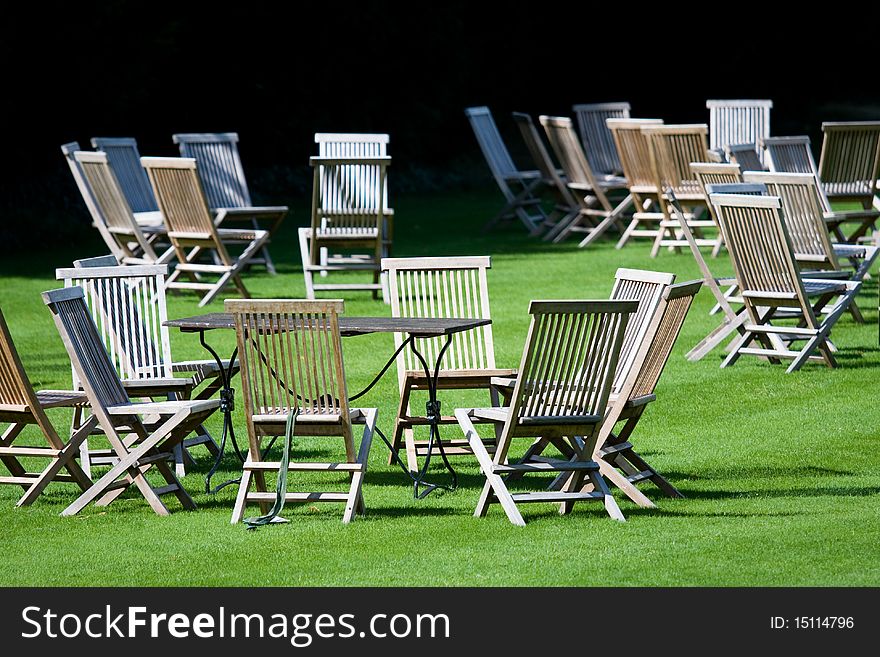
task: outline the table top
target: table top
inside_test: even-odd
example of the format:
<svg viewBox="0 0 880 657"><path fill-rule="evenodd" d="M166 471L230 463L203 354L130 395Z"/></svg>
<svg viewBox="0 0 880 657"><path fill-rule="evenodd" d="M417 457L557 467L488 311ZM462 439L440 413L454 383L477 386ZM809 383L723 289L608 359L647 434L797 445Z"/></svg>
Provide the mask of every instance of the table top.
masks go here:
<svg viewBox="0 0 880 657"><path fill-rule="evenodd" d="M341 335L346 337L376 333L385 333L400 332L419 337L437 337L465 331L492 323L490 319L462 318L375 317L339 316L338 320ZM234 323L231 313L210 313L196 316L165 321L166 326L178 328L183 332L195 332L218 329L234 329Z"/></svg>

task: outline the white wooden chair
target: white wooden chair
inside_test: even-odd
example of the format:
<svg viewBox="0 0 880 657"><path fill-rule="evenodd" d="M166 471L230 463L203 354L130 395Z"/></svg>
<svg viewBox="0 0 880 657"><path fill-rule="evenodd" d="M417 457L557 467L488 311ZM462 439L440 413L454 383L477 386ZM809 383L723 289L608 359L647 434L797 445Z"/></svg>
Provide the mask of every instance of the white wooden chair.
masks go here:
<svg viewBox="0 0 880 657"><path fill-rule="evenodd" d="M75 141L61 147L78 188L96 227L110 252L125 264L137 264L166 262L173 258L173 250L159 248L166 234L163 225L140 225L132 211L113 171L110 167L106 153L81 151Z"/></svg>
<svg viewBox="0 0 880 657"><path fill-rule="evenodd" d="M603 502L611 518L625 520L592 456L609 397L628 319L638 308L637 301L532 301L529 310L532 318L509 407L456 409L455 414L476 456L486 480L474 516L485 516L491 503L499 502L512 524L526 525L517 504L534 502L560 503L560 513L569 513L574 502L590 500ZM508 460L512 439L522 437L566 440L571 457L513 464ZM562 491L511 493L502 476L508 473L571 473ZM490 455L476 431L474 421L489 421L501 426L494 455ZM581 491L585 476L594 488L588 492Z"/></svg>
<svg viewBox="0 0 880 657"><path fill-rule="evenodd" d="M766 167L761 158L757 144L753 143L744 143L742 144L732 144L725 146L725 151L728 161L738 165L743 172L748 171L765 171Z"/></svg>
<svg viewBox="0 0 880 657"><path fill-rule="evenodd" d="M172 136L174 143L178 145L182 157L195 159L199 176L206 199L211 210L216 214L215 223L219 225L236 221L247 221L253 229L261 229L261 222L268 222L267 228L270 238L277 230L288 212L288 206L253 206L238 148L239 137L237 133L179 133ZM264 264L270 274L277 273L270 255L268 246L261 247L260 257L251 258L251 264Z"/></svg>
<svg viewBox="0 0 880 657"><path fill-rule="evenodd" d="M43 299L49 308L78 378L81 383L97 425L106 436L118 459L110 469L63 511L62 515L74 515L91 503L100 507L108 505L132 485L136 486L154 511L160 515L167 515L169 510L159 497L172 492L186 510L196 506L167 463L175 446L219 408L219 401L213 400L132 403L129 398L103 345L99 334L86 306L81 288L73 287L44 292ZM153 467L167 483L155 488L144 475Z"/></svg>
<svg viewBox="0 0 880 657"><path fill-rule="evenodd" d="M375 299L381 291L383 298L387 296L381 278L380 263L384 249L385 195L387 170L391 157L345 158L311 157L310 164L313 168L313 190L310 228L299 228L299 241L307 298L311 300L315 298L315 291L332 290L371 290ZM368 272L372 274L372 283L314 283L314 274L353 272ZM324 248L332 257L322 257ZM341 255L339 250L348 250L349 254Z"/></svg>
<svg viewBox="0 0 880 657"><path fill-rule="evenodd" d="M0 423L8 425L0 435L0 461L8 471L9 476L0 476L0 484L20 486L24 492L16 503L17 507L31 505L49 483L56 482L74 482L84 491L93 484L76 460L80 444L95 426L94 421L74 432L69 436L58 433L46 411L55 408L73 409L86 404L85 394L73 391L35 390L23 367L2 312L0 310ZM15 442L26 428L35 424L42 435L43 444ZM48 460L48 464L38 472L29 471L27 466L21 462L20 458Z"/></svg>
<svg viewBox="0 0 880 657"><path fill-rule="evenodd" d="M200 307L210 303L231 281L244 298L250 295L240 276L250 259L260 251L268 239L268 232L263 230L217 228L199 182L196 161L190 158L171 158L143 157L142 162L146 170L167 226L168 235L178 260L173 273L166 281L166 288L191 290L201 294ZM231 244L244 249L234 257L228 249ZM209 263L201 262L202 255L212 254L216 257ZM216 277L216 281L208 282L202 277Z"/></svg>
<svg viewBox="0 0 880 657"><path fill-rule="evenodd" d="M65 287L80 287L104 345L129 396L144 399L210 399L222 386L220 369L213 360L173 362L168 331L164 323L167 319L165 296L165 280L168 269L166 265L140 266L119 266L112 256L75 261L73 268L56 269L56 279L63 281ZM174 458L177 475L186 475L186 465L193 461L186 450L202 444L215 456L219 450L205 427L198 426L194 435L175 447ZM111 463L116 459L114 454L89 449L84 441L81 450L81 462L85 471L91 474L91 466ZM80 382L74 377L74 389L79 389ZM75 427L82 421L77 417Z"/></svg>
<svg viewBox="0 0 880 657"><path fill-rule="evenodd" d="M818 174L829 202L858 203L866 210L875 209L880 210L880 201L876 196L878 175L880 175L880 122L826 122L821 125L824 134L818 169ZM849 235L843 237L842 241L857 242L875 228L876 215L863 218Z"/></svg>
<svg viewBox="0 0 880 657"><path fill-rule="evenodd" d="M136 140L132 138L106 138L96 137L91 139L91 144L94 149L107 154L110 167L116 177L131 210L140 225L149 226L161 226L162 217L151 187L140 162L140 155Z"/></svg>
<svg viewBox="0 0 880 657"><path fill-rule="evenodd" d="M599 177L612 176L621 176L623 171L619 156L611 133L606 123L607 119L629 119L631 107L628 102L610 102L594 104L576 104L572 108L576 118L585 154L594 173Z"/></svg>
<svg viewBox="0 0 880 657"><path fill-rule="evenodd" d="M632 204L632 197L628 194L626 180L616 177L598 178L592 170L574 129L571 119L564 117L553 117L543 115L538 118L545 131L549 142L567 178L567 184L580 207L578 214L565 224L561 222L548 232L546 238L558 243L573 233L585 234L578 247L585 247L599 237L609 228L614 227L622 234L624 229L622 219L624 211ZM616 192L623 192L614 205L609 197Z"/></svg>
<svg viewBox="0 0 880 657"><path fill-rule="evenodd" d="M710 121L709 147L713 149L724 148L731 144L756 143L761 139L770 136L770 114L773 104L771 100L741 100L707 100L706 106L710 113ZM758 155L763 163L763 155Z"/></svg>
<svg viewBox="0 0 880 657"><path fill-rule="evenodd" d="M382 260L382 269L388 273L392 317L470 318L491 319L487 280L487 271L491 265L489 256L466 257L395 258ZM437 382L437 390L487 390L492 407L499 405L498 393L491 385L492 377L512 376L516 370L496 368L492 327L488 325L455 335L441 362ZM400 400L391 446L397 453L405 443L408 468L413 472L419 471L418 458L426 453L428 441L415 439L414 427L430 424L424 414L410 412L413 393L426 391L429 383L423 366L408 348L397 356L397 366ZM446 338L432 338L416 340L418 350L430 364L435 362ZM445 453L451 455L472 453L467 440L443 440ZM457 424L454 416L441 416L440 424ZM401 333L394 333L395 346L399 348L405 338Z"/></svg>
<svg viewBox="0 0 880 657"><path fill-rule="evenodd" d="M339 473L349 478L346 492L293 492L275 487L287 503L340 502L345 506L343 522L347 523L366 510L361 490L377 416L376 408L349 408L338 318L344 307L341 300L302 301L298 300L226 300L225 309L234 315L241 368L242 392L249 439L249 450L232 516L232 524L242 521L248 503L259 503L264 513L277 494L267 490L265 474L280 471L284 461L270 461L263 442L266 437L284 436L289 415L295 414L295 425L291 429L298 442L286 470L297 473L320 472L326 474ZM305 458L309 450L300 447L307 442L315 445L317 437L341 437L345 457L333 462L316 462ZM365 425L359 447L354 444L353 424Z"/></svg>
<svg viewBox="0 0 880 657"><path fill-rule="evenodd" d="M490 220L486 223L483 229L488 230L501 220L508 219L519 219L530 233L535 232L546 216L541 206L541 200L537 195L544 182L539 171L535 170L522 171L516 167L503 141L488 106L465 108L465 113L489 168L506 202L505 206Z"/></svg>
<svg viewBox="0 0 880 657"><path fill-rule="evenodd" d="M659 119L608 119L606 123L613 137L627 183L629 192L633 199L635 210L629 224L615 247L619 249L626 245L631 239L644 237L654 239L660 234L659 223L665 216L658 209L660 191L657 187L647 140L641 130L642 126L662 125L663 121Z"/></svg>
<svg viewBox="0 0 880 657"><path fill-rule="evenodd" d="M788 372L798 370L809 360L820 360L830 367L837 366L828 334L833 326L852 301L861 286L859 282L816 279L802 279L792 246L792 242L783 216L779 197L736 194L717 194L710 191L710 200L722 225L748 319L744 326L745 332L733 345L721 367L732 365L742 354L764 356L776 364L782 359L792 359ZM798 326L773 324L772 320L778 308L797 318ZM839 296L839 300L820 322L817 315L828 302ZM769 340L771 335L787 343L783 347ZM800 349L794 349L794 341L807 341ZM762 347L750 347L756 339Z"/></svg>
<svg viewBox="0 0 880 657"><path fill-rule="evenodd" d="M671 190L686 211L685 218L696 237L698 245L711 247L716 254L722 242L721 235L713 238L701 237L702 228L715 228L715 222L711 219L699 218L700 213L706 209L707 201L698 181L694 177L689 163L705 161L707 149L706 137L708 129L705 124L689 125L647 125L640 128L648 143L648 150L656 188L661 191L659 204L663 217L660 222L660 229L654 240L651 256L655 258L662 246L675 247L688 246L688 242L680 237L680 221L672 216L666 194Z"/></svg>

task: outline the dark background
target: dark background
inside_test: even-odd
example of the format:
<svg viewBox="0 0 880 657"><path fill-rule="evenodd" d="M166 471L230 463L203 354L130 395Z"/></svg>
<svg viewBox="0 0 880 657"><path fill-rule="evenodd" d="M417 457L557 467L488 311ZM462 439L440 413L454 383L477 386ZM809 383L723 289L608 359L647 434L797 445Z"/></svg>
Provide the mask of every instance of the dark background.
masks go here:
<svg viewBox="0 0 880 657"><path fill-rule="evenodd" d="M58 146L76 139L86 149L91 136L134 136L143 155L175 155L172 132L237 131L252 194L258 203L291 202L309 196L308 156L314 152L315 131L389 132L391 136L392 194L449 190L493 184L462 111L468 105L489 105L517 160L523 151L509 116L511 111L569 115L573 103L628 100L636 117L660 117L669 122L706 122L706 98L771 98L773 134L810 134L816 149L821 142L820 121L879 118L880 106L874 51L877 12L837 14L830 5L820 14L806 5L775 18L766 7L718 5L608 3L346 2L208 4L117 1L98 3L32 4L0 25L3 71L2 122L5 140L0 193L4 230L0 250L21 245L23 235L46 243L75 239L89 220Z"/></svg>

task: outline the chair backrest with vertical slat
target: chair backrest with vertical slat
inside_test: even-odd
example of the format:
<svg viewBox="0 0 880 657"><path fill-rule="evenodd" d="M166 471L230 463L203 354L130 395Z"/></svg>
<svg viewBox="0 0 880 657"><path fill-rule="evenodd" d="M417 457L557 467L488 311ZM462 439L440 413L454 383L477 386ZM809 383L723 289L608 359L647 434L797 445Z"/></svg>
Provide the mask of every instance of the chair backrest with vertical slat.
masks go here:
<svg viewBox="0 0 880 657"><path fill-rule="evenodd" d="M378 234L386 204L384 194L386 186L387 170L391 158L386 156L369 158L330 158L312 157L309 162L314 167L312 229L341 234L374 231Z"/></svg>
<svg viewBox="0 0 880 657"><path fill-rule="evenodd" d="M770 171L784 173L810 173L818 176L818 170L811 149L811 142L809 136L786 136L782 137L768 137L761 140L759 144L765 151L765 161Z"/></svg>
<svg viewBox="0 0 880 657"><path fill-rule="evenodd" d="M775 196L754 196L743 194L718 194L713 187L710 191L710 202L715 205L717 215L722 225L739 287L744 298L761 297L784 298L805 303L806 297L793 251L791 240L781 213L781 200Z"/></svg>
<svg viewBox="0 0 880 657"><path fill-rule="evenodd" d="M91 406L110 406L126 404L129 400L109 355L105 349L98 331L86 305L82 288L70 287L42 293L43 299L50 310L77 376L87 395Z"/></svg>
<svg viewBox="0 0 880 657"><path fill-rule="evenodd" d="M674 282L676 275L668 273L620 268L616 272L614 285L610 296L611 300L635 300L639 302L638 308L628 320L612 388L612 393L619 393L629 373L640 346L643 341L666 288Z"/></svg>
<svg viewBox="0 0 880 657"><path fill-rule="evenodd" d="M465 113L493 176L502 188L506 188L505 178L517 173L517 169L503 141L488 106L465 108Z"/></svg>
<svg viewBox="0 0 880 657"><path fill-rule="evenodd" d="M734 184L743 182L741 170L739 164L721 163L691 162L690 168L697 181L704 196L707 196L707 186L721 184ZM713 207L710 203L708 207L713 220L718 224L717 218L715 216Z"/></svg>
<svg viewBox="0 0 880 657"><path fill-rule="evenodd" d="M708 145L706 139L708 128L704 123L693 125L677 125L643 126L641 129L647 139L651 165L654 173L654 182L661 189L671 189L679 196L689 194L701 194L702 190L691 172L690 162L705 162Z"/></svg>
<svg viewBox="0 0 880 657"><path fill-rule="evenodd" d="M330 158L366 158L387 157L387 148L390 138L388 134L380 133L373 134L365 133L315 133L314 138L318 148L318 156ZM362 193L360 189L365 188L368 193L378 194L378 190L370 177L364 180L354 177L345 182L354 188L345 192L345 195L354 197ZM384 197L384 207L388 208L387 176L383 191ZM361 169L355 168L352 173L358 174ZM379 200L378 195L374 202L378 204Z"/></svg>
<svg viewBox="0 0 880 657"><path fill-rule="evenodd" d="M529 115L525 113L513 112L512 116L519 129L528 150L536 166L544 179L551 180L561 180L554 163L534 123Z"/></svg>
<svg viewBox="0 0 880 657"><path fill-rule="evenodd" d="M250 207L252 203L238 149L239 137L237 133L175 133L171 139L179 146L181 157L196 159L198 174L210 209L227 208Z"/></svg>
<svg viewBox="0 0 880 657"><path fill-rule="evenodd" d="M250 420L253 416L284 415L295 409L306 415L343 416L347 423L348 407L338 316L345 308L342 300L305 301L301 300L229 300L224 303L226 311L232 313L235 322L245 408Z"/></svg>
<svg viewBox="0 0 880 657"><path fill-rule="evenodd" d="M868 208L872 202L880 169L880 122L826 122L821 125L824 135L818 170L826 195L830 198L839 197L862 200Z"/></svg>
<svg viewBox="0 0 880 657"><path fill-rule="evenodd" d="M73 153L73 157L79 166L83 176L90 189L94 200L105 221L108 228L135 234L139 233L134 215L115 174L109 163L107 154L103 152L78 151Z"/></svg>
<svg viewBox="0 0 880 657"><path fill-rule="evenodd" d="M759 156L758 148L756 143L744 143L742 144L732 144L725 147L725 151L730 162L738 164L742 171L762 171L766 170L762 160Z"/></svg>
<svg viewBox="0 0 880 657"><path fill-rule="evenodd" d="M655 388L678 337L694 298L702 286L702 281L691 281L685 283L670 285L664 291L654 319L636 357L636 363L624 388L629 388L628 398L632 399L654 393Z"/></svg>
<svg viewBox="0 0 880 657"><path fill-rule="evenodd" d="M773 104L771 100L707 100L706 106L710 113L710 131L709 142L711 148L723 148L731 144L756 143L762 138L770 136L770 114Z"/></svg>
<svg viewBox="0 0 880 657"><path fill-rule="evenodd" d="M27 408L33 409L37 408L36 395L22 365L19 355L13 341L2 310L0 310L0 407Z"/></svg>
<svg viewBox="0 0 880 657"><path fill-rule="evenodd" d="M462 257L388 258L382 259L382 270L388 272L392 317L419 317L491 319L487 281L487 270L492 266L489 256ZM452 341L441 362L441 371L495 369L494 343L491 324L453 335ZM445 342L445 338L416 339L416 347L429 363L434 363ZM407 349L400 353L397 360L399 380L403 379L407 371L423 371L420 361ZM395 346L399 347L404 339L403 334L395 333Z"/></svg>
<svg viewBox="0 0 880 657"><path fill-rule="evenodd" d="M610 119L605 122L613 137L621 162L622 169L630 187L645 188L655 188L655 179L650 159L649 147L645 135L640 131L643 126L655 126L664 124L662 119Z"/></svg>
<svg viewBox="0 0 880 657"><path fill-rule="evenodd" d="M610 175L622 173L621 161L611 133L606 123L606 119L630 119L630 104L626 102L573 105L572 109L576 117L585 152L593 171L599 175Z"/></svg>
<svg viewBox="0 0 880 657"><path fill-rule="evenodd" d="M566 117L553 117L542 115L538 118L545 131L549 142L569 181L587 186L595 192L599 191L595 176L590 166L580 142L574 129L572 120Z"/></svg>
<svg viewBox="0 0 880 657"><path fill-rule="evenodd" d="M823 216L823 201L812 173L764 173L750 172L743 175L747 183L757 183L765 185L769 195L780 197L782 212L795 253L800 258L806 257L819 262L828 261L837 269L837 262Z"/></svg>
<svg viewBox="0 0 880 657"><path fill-rule="evenodd" d="M158 209L157 203L140 161L140 156L137 145L136 140L132 138L96 138L91 139L92 148L107 153L110 165L133 212L152 212Z"/></svg>
<svg viewBox="0 0 880 657"><path fill-rule="evenodd" d="M554 421L576 423L585 416L604 416L628 319L637 308L637 301L532 301L529 310L532 318L512 398L511 421L521 425L536 422L546 424Z"/></svg>
<svg viewBox="0 0 880 657"><path fill-rule="evenodd" d="M79 287L106 349L120 377L125 380L143 380L173 377L168 328L163 324L167 319L164 284L168 268L164 265L121 266L108 264L108 258L93 258L75 262L75 268L56 269L56 279L63 280L66 288Z"/></svg>
<svg viewBox="0 0 880 657"><path fill-rule="evenodd" d="M190 158L173 158L143 157L142 161L165 221L170 237L175 234L206 235L216 240L216 230L197 173L197 162Z"/></svg>

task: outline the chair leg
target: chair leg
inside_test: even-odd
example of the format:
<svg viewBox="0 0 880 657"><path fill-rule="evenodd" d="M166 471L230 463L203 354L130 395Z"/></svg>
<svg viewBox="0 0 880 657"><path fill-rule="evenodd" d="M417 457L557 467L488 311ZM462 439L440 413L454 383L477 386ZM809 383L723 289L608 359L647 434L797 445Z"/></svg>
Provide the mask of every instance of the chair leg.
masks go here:
<svg viewBox="0 0 880 657"><path fill-rule="evenodd" d="M232 514L231 520L231 524L236 524L242 521L247 503L247 497L250 487L253 472L245 468L242 473L241 479Z"/></svg>
<svg viewBox="0 0 880 657"><path fill-rule="evenodd" d="M592 471L588 473L595 490L603 494L603 500L605 508L611 518L621 522L625 522L625 518L622 513L616 501L610 491L602 476L599 472Z"/></svg>
<svg viewBox="0 0 880 657"><path fill-rule="evenodd" d="M623 475L619 472L611 465L600 459L599 461L600 473L605 477L635 503L641 507L646 508L656 508L652 501Z"/></svg>
<svg viewBox="0 0 880 657"><path fill-rule="evenodd" d="M309 300L315 300L313 274L310 268L311 264L310 259L310 250L309 241L312 235L312 228L300 228L298 232L301 260L305 283L306 297Z"/></svg>

